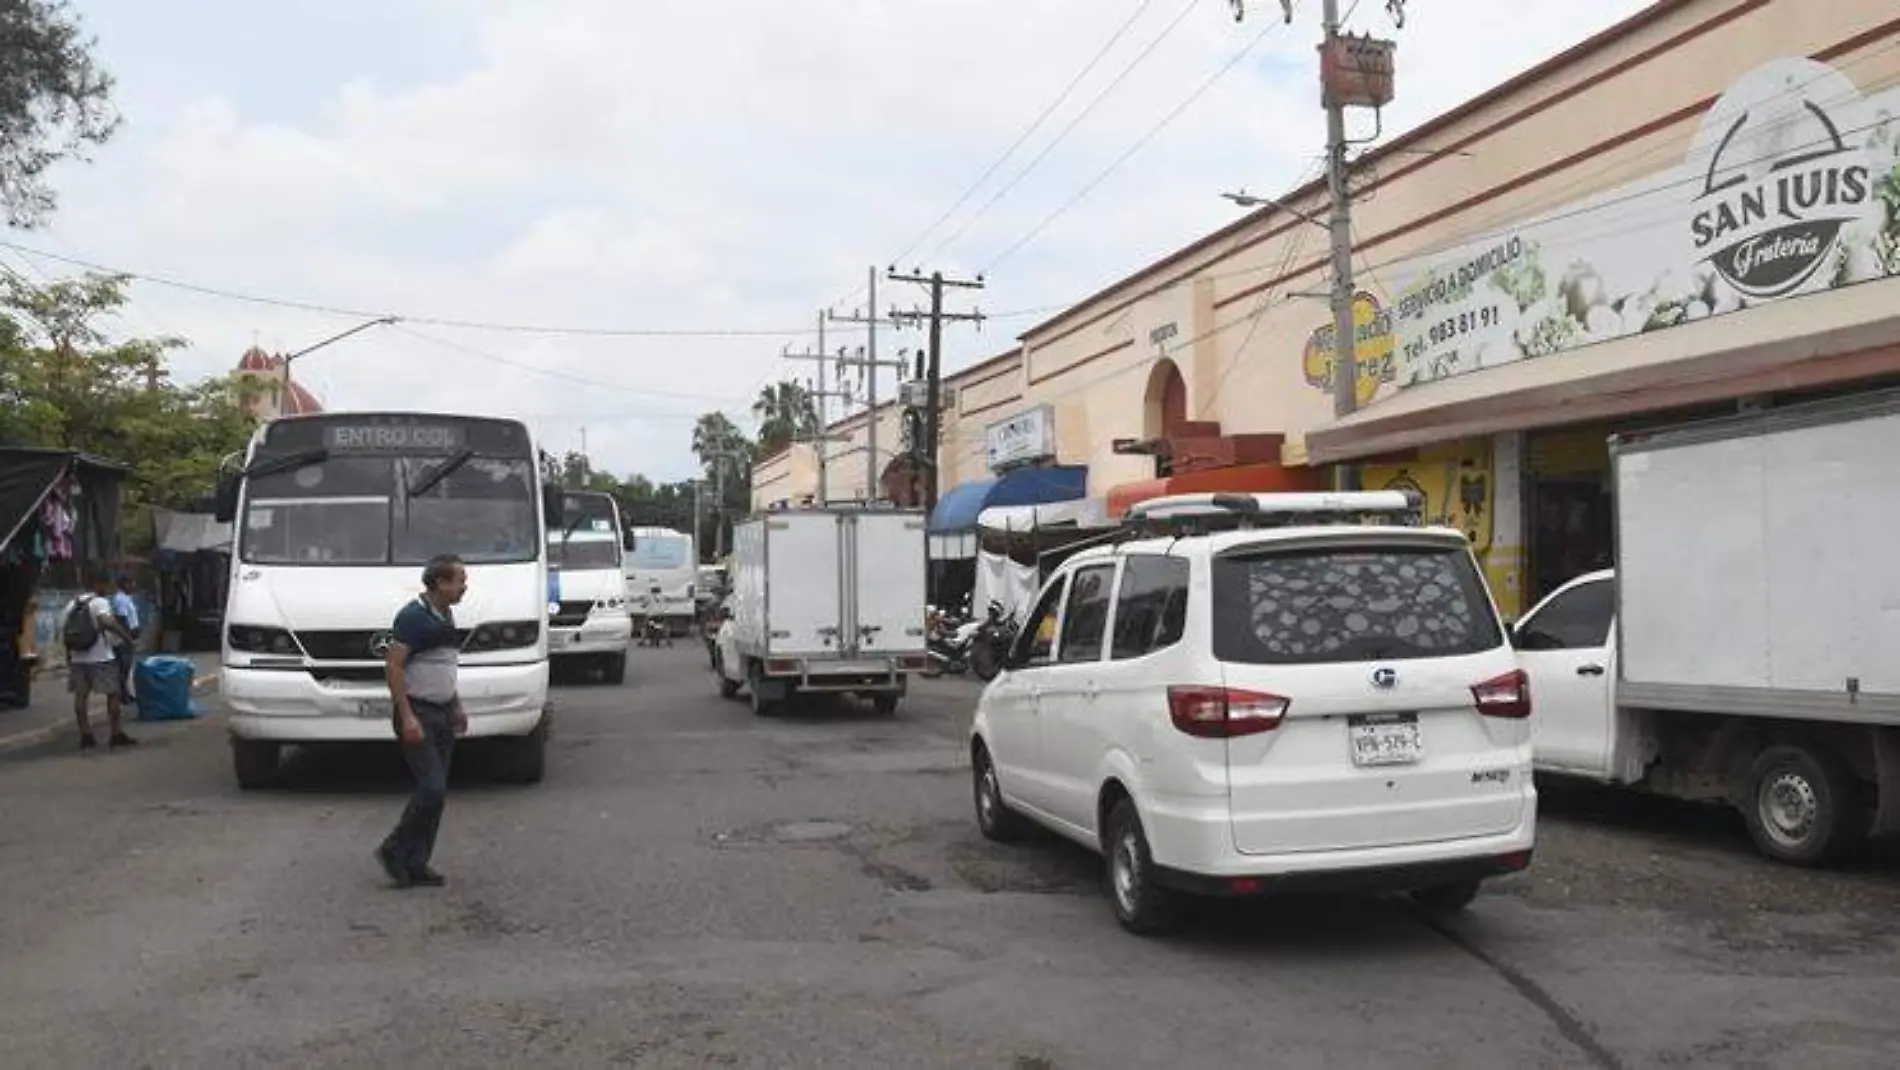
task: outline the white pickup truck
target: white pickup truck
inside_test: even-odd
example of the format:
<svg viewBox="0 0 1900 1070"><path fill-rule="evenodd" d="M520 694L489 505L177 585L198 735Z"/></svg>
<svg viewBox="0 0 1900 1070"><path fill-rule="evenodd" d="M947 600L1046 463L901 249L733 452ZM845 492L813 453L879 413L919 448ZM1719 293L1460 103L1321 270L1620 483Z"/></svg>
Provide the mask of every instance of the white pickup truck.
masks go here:
<svg viewBox="0 0 1900 1070"><path fill-rule="evenodd" d="M907 689L908 674L927 668L925 621L925 517L918 511L838 507L782 511L756 516L735 526L729 618L721 627L713 660L723 696L734 697L747 690L756 713L769 717L800 693L851 693L870 699L880 713L894 713Z"/></svg>
<svg viewBox="0 0 1900 1070"><path fill-rule="evenodd" d="M1810 866L1837 858L1869 834L1900 829L1900 487L1893 464L1900 455L1900 394L1878 394L1754 413L1611 442L1616 506L1616 569L1578 577L1534 607L1512 630L1521 666L1532 679L1535 761L1538 772L1587 778L1683 798L1728 802L1740 811L1763 855Z"/></svg>

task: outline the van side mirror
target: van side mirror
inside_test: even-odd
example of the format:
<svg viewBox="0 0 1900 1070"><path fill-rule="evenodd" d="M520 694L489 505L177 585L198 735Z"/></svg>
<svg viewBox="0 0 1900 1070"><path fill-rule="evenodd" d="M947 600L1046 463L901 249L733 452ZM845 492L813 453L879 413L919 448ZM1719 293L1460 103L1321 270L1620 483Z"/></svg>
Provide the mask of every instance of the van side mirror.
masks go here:
<svg viewBox="0 0 1900 1070"><path fill-rule="evenodd" d="M637 537L631 530L623 531L622 545L622 549L627 552L631 552L636 549Z"/></svg>
<svg viewBox="0 0 1900 1070"><path fill-rule="evenodd" d="M542 489L546 525L558 529L565 527L565 496L561 487L544 485Z"/></svg>
<svg viewBox="0 0 1900 1070"><path fill-rule="evenodd" d="M234 472L220 475L214 499L214 517L220 523L231 523L236 517L239 494L239 478Z"/></svg>

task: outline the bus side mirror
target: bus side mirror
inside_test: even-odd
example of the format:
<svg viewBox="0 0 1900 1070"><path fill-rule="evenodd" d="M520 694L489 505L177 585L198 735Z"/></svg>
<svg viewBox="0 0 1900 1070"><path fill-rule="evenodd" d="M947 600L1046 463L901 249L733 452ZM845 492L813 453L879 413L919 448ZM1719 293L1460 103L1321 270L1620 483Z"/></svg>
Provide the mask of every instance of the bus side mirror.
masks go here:
<svg viewBox="0 0 1900 1070"><path fill-rule="evenodd" d="M560 487L544 485L542 489L544 502L545 523L549 526L559 529L565 526L565 495Z"/></svg>
<svg viewBox="0 0 1900 1070"><path fill-rule="evenodd" d="M214 513L216 521L220 523L231 523L236 517L239 493L239 480L236 474L228 473L220 476L214 499Z"/></svg>
<svg viewBox="0 0 1900 1070"><path fill-rule="evenodd" d="M623 537L623 550L627 552L633 552L636 548L637 536L630 530L624 532Z"/></svg>

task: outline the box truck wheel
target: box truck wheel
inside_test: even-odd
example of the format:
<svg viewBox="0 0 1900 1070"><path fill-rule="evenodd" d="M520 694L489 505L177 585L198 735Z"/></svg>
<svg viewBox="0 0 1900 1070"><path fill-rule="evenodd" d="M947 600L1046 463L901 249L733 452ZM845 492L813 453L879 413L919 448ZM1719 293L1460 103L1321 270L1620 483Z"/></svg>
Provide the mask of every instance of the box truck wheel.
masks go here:
<svg viewBox="0 0 1900 1070"><path fill-rule="evenodd" d="M875 694L872 701L873 708L877 714L884 716L892 716L897 712L903 695L888 692Z"/></svg>
<svg viewBox="0 0 1900 1070"><path fill-rule="evenodd" d="M1831 751L1808 744L1780 743L1765 747L1752 763L1742 785L1741 808L1757 848L1767 857L1792 864L1814 866L1829 862L1857 845L1867 832L1869 815L1859 796L1857 779L1850 768Z"/></svg>
<svg viewBox="0 0 1900 1070"><path fill-rule="evenodd" d="M753 711L759 717L775 717L780 711L781 701L777 696L766 697L767 689L776 685L767 685L760 663L752 661L748 664L747 685Z"/></svg>
<svg viewBox="0 0 1900 1070"><path fill-rule="evenodd" d="M235 775L241 790L255 790L269 787L276 781L280 763L280 746L277 742L233 738L231 742Z"/></svg>

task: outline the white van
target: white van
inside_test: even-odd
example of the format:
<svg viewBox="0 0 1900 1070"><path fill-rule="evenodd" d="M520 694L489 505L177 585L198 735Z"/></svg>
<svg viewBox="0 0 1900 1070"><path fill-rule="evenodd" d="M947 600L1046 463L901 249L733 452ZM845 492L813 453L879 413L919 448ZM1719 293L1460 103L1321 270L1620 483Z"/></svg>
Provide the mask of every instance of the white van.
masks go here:
<svg viewBox="0 0 1900 1070"><path fill-rule="evenodd" d="M1529 687L1465 537L1457 531L1393 525L1416 520L1417 503L1401 492L1188 497L1152 501L1130 513L1135 528L1165 517L1173 533L1082 550L1061 566L1039 596L1001 674L979 700L971 737L976 818L986 837L1012 840L1026 818L1106 855L1113 908L1124 928L1147 935L1170 927L1182 893L1232 896L1315 889L1411 891L1428 909L1458 910L1472 900L1482 879L1527 867L1534 842L1536 792L1532 782ZM1239 530L1210 531L1196 522L1237 516Z"/></svg>
<svg viewBox="0 0 1900 1070"><path fill-rule="evenodd" d="M563 524L548 531L549 583L549 651L554 663L582 665L596 669L610 685L624 682L627 654L632 641L632 627L622 563L622 532L618 504L611 495L594 492L568 492L564 494Z"/></svg>

